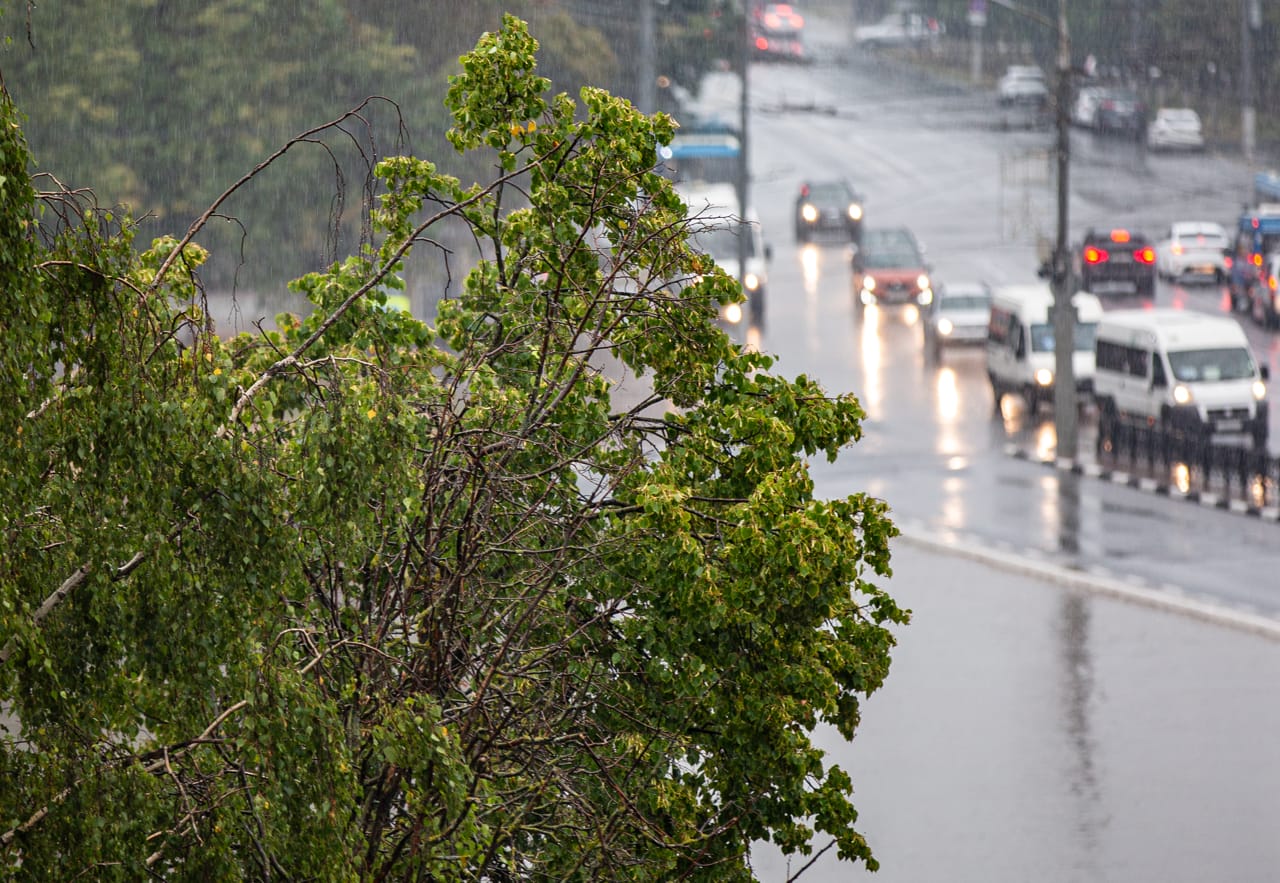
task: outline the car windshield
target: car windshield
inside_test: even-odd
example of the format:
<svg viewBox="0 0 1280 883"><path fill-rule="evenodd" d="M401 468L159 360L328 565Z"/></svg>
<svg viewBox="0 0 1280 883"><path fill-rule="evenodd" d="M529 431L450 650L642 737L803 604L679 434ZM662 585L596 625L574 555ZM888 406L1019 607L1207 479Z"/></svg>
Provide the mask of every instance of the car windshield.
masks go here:
<svg viewBox="0 0 1280 883"><path fill-rule="evenodd" d="M1053 352L1055 342L1053 325L1047 324L1033 324L1030 328L1031 347L1034 352ZM1076 323L1075 328L1075 352L1092 352L1095 348L1097 329L1097 323Z"/></svg>
<svg viewBox="0 0 1280 883"><path fill-rule="evenodd" d="M737 260L739 256L739 225L729 225L702 229L695 233L693 239L695 248L720 260ZM746 257L754 257L754 238L748 235L746 239Z"/></svg>
<svg viewBox="0 0 1280 883"><path fill-rule="evenodd" d="M978 294L973 295L948 295L941 298L938 303L939 309L943 311L978 311L988 309L990 305L990 297Z"/></svg>
<svg viewBox="0 0 1280 883"><path fill-rule="evenodd" d="M806 198L814 202L828 204L842 204L852 201L852 195L846 187L838 184L825 183L811 185Z"/></svg>
<svg viewBox="0 0 1280 883"><path fill-rule="evenodd" d="M923 266L923 262L917 252L904 244L900 243L892 243L876 249L868 249L863 252L862 262L865 267L873 269L900 268L915 268Z"/></svg>
<svg viewBox="0 0 1280 883"><path fill-rule="evenodd" d="M1254 363L1248 350L1242 347L1169 352L1168 356L1173 375L1180 382L1214 382L1247 379L1254 377Z"/></svg>

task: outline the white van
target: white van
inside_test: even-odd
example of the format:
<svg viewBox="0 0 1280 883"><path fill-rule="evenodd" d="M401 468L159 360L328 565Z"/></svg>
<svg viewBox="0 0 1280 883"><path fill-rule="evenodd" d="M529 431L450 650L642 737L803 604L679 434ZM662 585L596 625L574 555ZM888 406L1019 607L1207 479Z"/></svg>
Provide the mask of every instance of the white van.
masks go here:
<svg viewBox="0 0 1280 883"><path fill-rule="evenodd" d="M1246 333L1233 317L1168 308L1111 311L1097 327L1095 393L1099 408L1100 433L1117 422L1140 423L1207 443L1216 435L1248 435L1258 449L1266 447L1269 425L1266 395L1267 366L1256 364Z"/></svg>
<svg viewBox="0 0 1280 883"><path fill-rule="evenodd" d="M1044 283L1000 287L993 293L986 352L988 373L997 409L1006 393L1022 394L1032 412L1042 403L1053 404L1056 363L1052 307L1054 298L1049 285ZM1095 295L1081 290L1071 298L1077 317L1072 366L1077 391L1086 394L1092 392L1094 369L1094 342L1097 325L1103 314L1101 302Z"/></svg>
<svg viewBox="0 0 1280 883"><path fill-rule="evenodd" d="M680 184L675 189L690 213L692 246L711 256L723 270L742 284L753 325L762 326L765 312L767 280L767 263L771 255L768 247L764 244L758 215L749 207L745 217L747 236L744 273L739 272L740 248L739 243L740 223L736 188L730 184ZM732 334L745 329L748 318L737 304L721 310L721 320Z"/></svg>

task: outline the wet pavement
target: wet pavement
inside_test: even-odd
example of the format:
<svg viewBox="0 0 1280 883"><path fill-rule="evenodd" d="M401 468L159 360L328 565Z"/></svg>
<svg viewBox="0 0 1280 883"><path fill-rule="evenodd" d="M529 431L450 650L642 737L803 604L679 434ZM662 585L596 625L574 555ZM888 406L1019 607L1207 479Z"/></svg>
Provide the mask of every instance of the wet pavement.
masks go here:
<svg viewBox="0 0 1280 883"><path fill-rule="evenodd" d="M1209 880L1258 881L1274 879L1280 863L1280 739L1280 704L1274 701L1280 674L1280 640L1182 613L1163 612L1117 597L1122 588L1048 565L1039 574L997 554L953 554L927 538L898 540L889 591L913 611L913 623L901 630L888 683L866 703L864 720L852 745L830 732L818 736L832 760L852 773L860 824L883 868L873 875L823 854L800 879L814 883L863 879L892 883L986 883L1148 881L1199 883ZM806 863L760 847L755 854L756 875L768 883L790 879Z"/></svg>

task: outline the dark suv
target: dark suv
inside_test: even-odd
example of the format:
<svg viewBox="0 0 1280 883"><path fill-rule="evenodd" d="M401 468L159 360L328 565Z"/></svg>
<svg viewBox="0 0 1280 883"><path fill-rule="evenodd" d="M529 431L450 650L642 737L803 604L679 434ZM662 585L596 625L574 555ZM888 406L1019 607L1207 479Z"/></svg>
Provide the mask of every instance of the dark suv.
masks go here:
<svg viewBox="0 0 1280 883"><path fill-rule="evenodd" d="M860 239L863 216L863 198L848 182L842 179L803 181L795 205L795 237L798 242L809 242L817 233L831 231L846 235L856 243Z"/></svg>
<svg viewBox="0 0 1280 883"><path fill-rule="evenodd" d="M1081 287L1096 294L1095 287L1100 284L1121 283L1132 285L1139 296L1150 296L1154 294L1157 274L1155 248L1145 235L1124 229L1119 228L1106 231L1090 230L1085 236L1080 253L1080 277Z"/></svg>

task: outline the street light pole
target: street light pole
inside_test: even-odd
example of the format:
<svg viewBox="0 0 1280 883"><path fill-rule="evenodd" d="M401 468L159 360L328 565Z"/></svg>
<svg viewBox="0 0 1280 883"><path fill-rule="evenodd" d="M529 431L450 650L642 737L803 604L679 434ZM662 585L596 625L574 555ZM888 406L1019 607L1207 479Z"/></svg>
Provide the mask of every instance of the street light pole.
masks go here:
<svg viewBox="0 0 1280 883"><path fill-rule="evenodd" d="M1057 143L1057 229L1055 246L1047 266L1041 268L1040 276L1049 276L1054 301L1053 320L1055 344L1054 397L1055 431L1057 442L1057 459L1065 461L1075 460L1078 450L1078 404L1073 359L1075 343L1076 315L1073 300L1072 261L1069 244L1069 175L1070 155L1071 53L1065 0L1059 0L1056 21L1043 14L1023 8L1011 0L990 0L995 4L1057 30L1057 73L1055 114Z"/></svg>
<svg viewBox="0 0 1280 883"><path fill-rule="evenodd" d="M1057 235L1051 270L1054 305L1055 367L1055 428L1058 460L1074 460L1077 454L1078 429L1076 388L1073 363L1076 317L1072 299L1072 264L1069 246L1069 109L1071 98L1071 56L1066 11L1066 0L1059 0L1057 25L1058 37L1056 122L1057 134Z"/></svg>
<svg viewBox="0 0 1280 883"><path fill-rule="evenodd" d="M1241 94L1242 110L1241 117L1242 151L1246 160L1251 162L1255 159L1256 139L1256 90L1253 55L1254 34L1261 27L1261 14L1258 0L1242 0L1241 19Z"/></svg>

